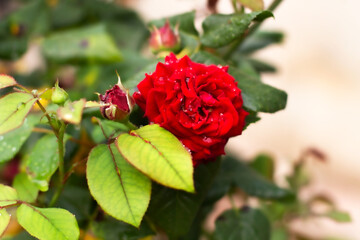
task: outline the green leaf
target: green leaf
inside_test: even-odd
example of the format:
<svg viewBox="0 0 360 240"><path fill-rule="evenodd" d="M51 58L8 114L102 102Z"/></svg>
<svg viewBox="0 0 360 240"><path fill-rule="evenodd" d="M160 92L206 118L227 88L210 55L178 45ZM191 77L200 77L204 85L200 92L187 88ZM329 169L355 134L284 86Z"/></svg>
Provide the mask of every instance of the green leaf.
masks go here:
<svg viewBox="0 0 360 240"><path fill-rule="evenodd" d="M113 240L117 240L121 239L132 240L147 239L146 237L150 235L155 235L155 234L144 220L138 229L130 225L117 220L106 216L104 220L100 221L93 221L91 225L91 229L94 233L96 237L100 239Z"/></svg>
<svg viewBox="0 0 360 240"><path fill-rule="evenodd" d="M284 38L284 34L281 32L274 32L258 31L253 34L244 40L244 42L240 45L239 49L238 49L240 53L244 54L248 54L252 53L269 45L274 44L278 44L282 42Z"/></svg>
<svg viewBox="0 0 360 240"><path fill-rule="evenodd" d="M265 72L273 73L277 71L276 67L271 64L268 63L257 59L248 58L247 60L258 73Z"/></svg>
<svg viewBox="0 0 360 240"><path fill-rule="evenodd" d="M55 239L60 240L78 240L80 234L77 222L74 215L67 211L63 209L53 208L39 208L26 204L22 204L17 210L17 218L20 225L28 232L33 236L41 240Z"/></svg>
<svg viewBox="0 0 360 240"><path fill-rule="evenodd" d="M30 180L26 173L20 173L15 176L15 177L13 181L13 186L16 190L18 194L19 199L23 201L31 203L35 202L38 194L38 189L36 185Z"/></svg>
<svg viewBox="0 0 360 240"><path fill-rule="evenodd" d="M87 164L87 178L90 191L92 195L103 209L110 215L138 228L149 204L151 191L151 181L145 176L129 164L120 154L114 144L110 146L104 145L99 145L92 150L89 156Z"/></svg>
<svg viewBox="0 0 360 240"><path fill-rule="evenodd" d="M341 211L335 209L331 210L323 215L330 218L334 220L335 221L343 223L347 222L351 222L351 217L348 212Z"/></svg>
<svg viewBox="0 0 360 240"><path fill-rule="evenodd" d="M102 128L99 126L95 126L92 132L91 131L91 136L95 143L99 144L103 142L108 139L104 137L104 132L107 137L114 137L121 132L126 132L128 131L128 127L122 123L108 120L102 120L98 119L101 123Z"/></svg>
<svg viewBox="0 0 360 240"><path fill-rule="evenodd" d="M216 229L214 233L215 240L269 240L271 235L271 229L270 222L262 212L256 209L252 209L248 207L244 207L239 210L233 209L225 212L217 218L216 223Z"/></svg>
<svg viewBox="0 0 360 240"><path fill-rule="evenodd" d="M3 74L0 74L0 89L16 85L17 83L13 77Z"/></svg>
<svg viewBox="0 0 360 240"><path fill-rule="evenodd" d="M124 82L124 86L128 88L128 89L135 88L139 82L141 82L145 77L145 73L148 73L153 72L159 62L162 62L158 60L154 60L154 61L150 63L147 65L137 73Z"/></svg>
<svg viewBox="0 0 360 240"><path fill-rule="evenodd" d="M167 188L157 184L153 184L153 191L149 208L147 214L155 224L165 231L170 237L177 238L186 234L189 230L193 223L200 207L212 183L219 168L220 161L216 161L205 164L199 165L195 170L194 176L196 189L196 193L193 194L182 191Z"/></svg>
<svg viewBox="0 0 360 240"><path fill-rule="evenodd" d="M283 91L275 88L249 77L248 75L234 67L230 65L229 70L229 74L233 76L238 83L238 87L242 90L242 95L244 103L244 107L248 110L255 112L265 112L272 113L280 110L285 108L287 99L287 94ZM199 51L191 57L193 61L208 64L213 64L228 65L226 62L210 53L202 51Z"/></svg>
<svg viewBox="0 0 360 240"><path fill-rule="evenodd" d="M23 125L20 127L12 131L2 135L0 135L0 163L2 163L12 159L19 151L21 147L28 138L30 135L34 126L38 121L38 118L33 115L30 115L29 117L25 119Z"/></svg>
<svg viewBox="0 0 360 240"><path fill-rule="evenodd" d="M70 123L75 124L75 125L80 124L82 117L83 110L85 106L86 102L86 100L84 99L80 99L80 100L72 102L67 102L64 107L62 107L58 108L57 113L58 117L66 122Z"/></svg>
<svg viewBox="0 0 360 240"><path fill-rule="evenodd" d="M252 169L253 169L267 179L271 181L273 179L274 171L274 161L272 157L268 155L264 154L260 154L249 164Z"/></svg>
<svg viewBox="0 0 360 240"><path fill-rule="evenodd" d="M17 38L13 38L5 39L1 39L0 42L0 58L5 60L15 60L19 58L26 52L27 48L27 39L25 38Z"/></svg>
<svg viewBox="0 0 360 240"><path fill-rule="evenodd" d="M52 134L44 135L40 140L38 140L30 154L28 159L26 163L27 169L28 174L31 176L31 180L36 184L41 191L48 191L48 182L58 167L59 162L58 151L58 147L57 140L56 136ZM66 142L68 138L66 135L64 142Z"/></svg>
<svg viewBox="0 0 360 240"><path fill-rule="evenodd" d="M229 156L226 156L222 164L222 167L209 193L209 199L218 199L225 195L229 191L231 187L235 186L241 189L246 193L251 196L255 196L260 198L269 199L276 199L280 200L292 198L293 194L288 190L280 188L273 183L263 177L256 172L244 163L236 160L236 159Z"/></svg>
<svg viewBox="0 0 360 240"><path fill-rule="evenodd" d="M18 198L18 197L17 193L15 189L5 185L1 184L0 185L0 207L2 207L14 204L17 202Z"/></svg>
<svg viewBox="0 0 360 240"><path fill-rule="evenodd" d="M0 237L1 237L3 233L4 233L10 222L11 217L7 212L5 209L0 209Z"/></svg>
<svg viewBox="0 0 360 240"><path fill-rule="evenodd" d="M198 36L198 33L194 25L195 15L195 11L190 11L192 12L189 12L173 16L169 18L164 18L162 19L151 21L149 24L150 28L153 25L159 28L165 25L165 23L166 19L168 19L171 26L173 29L178 23L179 27L179 31L180 30L189 34L193 35Z"/></svg>
<svg viewBox="0 0 360 240"><path fill-rule="evenodd" d="M21 126L23 122L33 105L37 99L30 94L19 92L11 93L5 96L0 99L0 133L1 135L5 133Z"/></svg>
<svg viewBox="0 0 360 240"><path fill-rule="evenodd" d="M134 130L129 133L125 133L118 136L116 144L122 156L134 166L155 181L169 187L184 190L190 192L194 192L193 173L193 168L191 154L186 150L182 144L173 134L156 124L145 126L137 130Z"/></svg>
<svg viewBox="0 0 360 240"><path fill-rule="evenodd" d="M89 26L57 33L52 35L44 40L43 45L43 49L45 56L53 60L63 62L68 61L93 62L116 62L123 59L119 50L116 46L113 40L106 30L105 25L97 24L98 25Z"/></svg>
<svg viewBox="0 0 360 240"><path fill-rule="evenodd" d="M240 14L238 13L229 15L217 14L211 15L204 20L203 25L204 33L201 37L201 43L206 46L216 48L224 46L230 43L234 40L242 36L248 28L252 21L261 21L269 17L273 17L272 13L268 11L263 11L259 12L254 12L247 14Z"/></svg>

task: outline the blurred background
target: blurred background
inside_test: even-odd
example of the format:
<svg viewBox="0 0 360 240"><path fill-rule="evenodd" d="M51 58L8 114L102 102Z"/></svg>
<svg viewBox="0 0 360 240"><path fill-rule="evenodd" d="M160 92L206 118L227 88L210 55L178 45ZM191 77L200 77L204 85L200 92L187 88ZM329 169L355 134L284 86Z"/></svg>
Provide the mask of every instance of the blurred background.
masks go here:
<svg viewBox="0 0 360 240"><path fill-rule="evenodd" d="M273 63L278 69L277 74L263 74L263 81L284 90L288 93L288 101L286 109L275 114L261 114L262 120L248 128L242 135L231 140L227 149L246 158L252 158L260 152L272 155L277 162L276 177L279 184L283 184L292 164L309 148L314 149L326 156L324 162L312 157L306 163L306 167L311 177L311 183L302 193L304 199L315 194L324 194L331 198L339 208L349 212L352 218L352 223L337 223L327 219L318 218L296 221L291 225L295 230L320 239L331 236L341 239L360 240L360 208L358 204L360 200L360 173L360 153L359 149L360 141L360 113L359 109L360 99L360 69L358 65L360 56L360 23L358 16L360 1L354 0L335 1L321 0L314 1L306 0L301 1L286 0L275 10L275 18L266 20L263 29L284 31L285 37L283 44L269 47L257 53L257 57ZM196 9L197 19L197 29L201 29L201 22L209 13L206 0L123 0L118 2L136 10L146 22ZM19 71L28 72L43 66L43 61L35 44L13 67ZM231 0L218 0L218 13L232 13ZM8 4L4 9L4 1L0 0L0 16L16 7ZM0 67L0 73L7 71L8 64L2 63ZM265 0L266 5L271 2Z"/></svg>

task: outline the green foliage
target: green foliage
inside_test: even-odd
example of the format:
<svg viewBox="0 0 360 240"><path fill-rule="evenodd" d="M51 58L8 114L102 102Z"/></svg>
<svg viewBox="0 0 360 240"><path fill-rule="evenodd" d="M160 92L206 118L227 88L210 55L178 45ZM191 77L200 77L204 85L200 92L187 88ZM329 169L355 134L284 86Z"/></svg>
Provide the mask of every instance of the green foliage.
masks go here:
<svg viewBox="0 0 360 240"><path fill-rule="evenodd" d="M134 168L120 155L114 144L109 146L105 145L100 145L93 149L89 156L87 167L87 178L90 191L101 207L109 214L115 218L121 220L137 227L139 226L147 208L150 200L151 187L151 183L149 179Z"/></svg>
<svg viewBox="0 0 360 240"><path fill-rule="evenodd" d="M125 133L118 136L116 144L122 156L134 166L155 181L166 186L187 191L188 192L194 192L193 173L193 169L191 156L178 139L172 134L158 125L154 124L152 125L148 125L137 130L134 130L129 133Z"/></svg>
<svg viewBox="0 0 360 240"><path fill-rule="evenodd" d="M35 202L38 195L38 191L39 191L37 187L24 172L16 175L13 182L13 186L16 190L18 194L19 200L25 201L31 203Z"/></svg>
<svg viewBox="0 0 360 240"><path fill-rule="evenodd" d="M67 61L77 61L82 62L86 61L95 62L116 62L121 60L122 58L121 54L110 35L108 34L104 25L98 24L97 25L84 27L80 29L70 30L63 32L54 34L45 39L43 43L43 49L45 56L56 61L62 62Z"/></svg>
<svg viewBox="0 0 360 240"><path fill-rule="evenodd" d="M204 20L203 25L204 33L201 37L201 43L206 46L214 48L218 48L226 45L230 43L234 40L242 36L248 28L252 21L262 21L269 17L273 17L272 13L268 11L262 11L260 12L254 12L247 14L239 14L239 13L228 15L217 14L211 15Z"/></svg>
<svg viewBox="0 0 360 240"><path fill-rule="evenodd" d="M0 89L16 85L17 83L13 77L6 75L4 75L0 74Z"/></svg>
<svg viewBox="0 0 360 240"><path fill-rule="evenodd" d="M273 178L275 166L274 165L274 160L269 155L263 154L261 154L257 156L256 157L250 164L250 168L251 167L261 175L271 181Z"/></svg>
<svg viewBox="0 0 360 240"><path fill-rule="evenodd" d="M279 200L292 198L293 194L291 191L280 188L253 170L248 166L246 164L228 156L226 156L223 162L219 173L216 178L212 188L209 193L209 198L214 199L218 199L223 196L230 191L232 187L237 187L244 191L248 195L266 199L277 199Z"/></svg>
<svg viewBox="0 0 360 240"><path fill-rule="evenodd" d="M5 96L0 99L0 113L1 111L0 120L0 133L1 135L5 133L21 126L30 110L37 99L30 94L21 92L17 92L15 93L11 93Z"/></svg>
<svg viewBox="0 0 360 240"><path fill-rule="evenodd" d="M19 151L21 147L28 138L30 135L33 129L34 125L38 122L38 118L35 116L31 115L25 119L23 124L18 128L10 132L0 135L0 163L8 161L12 159Z"/></svg>
<svg viewBox="0 0 360 240"><path fill-rule="evenodd" d="M57 113L58 117L66 122L74 124L80 124L82 117L83 110L85 106L86 102L86 100L84 99L80 99L80 100L72 102L68 101L65 105L64 107L60 107L57 111Z"/></svg>
<svg viewBox="0 0 360 240"><path fill-rule="evenodd" d="M260 31L258 31L253 34L244 40L244 42L240 45L239 49L238 49L240 53L245 54L249 54L268 46L272 44L277 44L282 42L284 38L284 34L280 32Z"/></svg>
<svg viewBox="0 0 360 240"><path fill-rule="evenodd" d="M194 177L196 193L195 194L187 193L183 191L175 190L171 189L155 184L154 187L149 208L147 214L154 223L159 226L172 238L176 239L181 236L183 236L189 231L192 224L194 224L194 220L199 209L217 173L220 161L216 161L205 165L201 165L195 169Z"/></svg>
<svg viewBox="0 0 360 240"><path fill-rule="evenodd" d="M0 209L0 238L8 226L10 222L11 218L11 216L7 213L6 209Z"/></svg>
<svg viewBox="0 0 360 240"><path fill-rule="evenodd" d="M17 218L20 225L33 236L41 240L55 239L64 240L78 240L80 232L74 215L67 211L63 209L51 208L39 208L26 204L22 204L17 210Z"/></svg>
<svg viewBox="0 0 360 240"><path fill-rule="evenodd" d="M11 205L16 203L18 199L18 197L17 193L15 189L5 185L1 184L0 185L0 207L3 207Z"/></svg>
<svg viewBox="0 0 360 240"><path fill-rule="evenodd" d="M217 218L216 223L216 229L214 235L216 240L266 240L270 239L271 226L269 221L264 214L260 211L256 209L252 209L248 207L244 207L239 210L235 209L229 210L225 212Z"/></svg>
<svg viewBox="0 0 360 240"><path fill-rule="evenodd" d="M26 165L28 173L31 177L32 181L38 186L39 190L44 191L48 191L48 182L57 169L59 164L58 145L57 140L58 142L56 135L49 134L42 137L35 145L27 160Z"/></svg>

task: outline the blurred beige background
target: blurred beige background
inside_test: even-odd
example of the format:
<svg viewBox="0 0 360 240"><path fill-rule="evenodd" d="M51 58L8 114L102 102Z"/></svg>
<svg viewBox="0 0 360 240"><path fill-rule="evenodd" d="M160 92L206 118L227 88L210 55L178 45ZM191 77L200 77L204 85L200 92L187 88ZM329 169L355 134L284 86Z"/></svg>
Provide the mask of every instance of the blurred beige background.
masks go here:
<svg viewBox="0 0 360 240"><path fill-rule="evenodd" d="M340 239L360 239L360 190L360 126L360 48L360 21L359 16L360 0L304 0L300 1L284 0L282 4L275 12L275 19L268 19L263 28L285 31L286 35L284 45L271 47L257 55L258 57L275 63L280 70L277 74L263 76L264 81L287 91L289 95L287 109L272 115L263 114L260 122L251 126L240 136L231 140L228 149L250 158L260 152L268 152L275 156L279 165L278 177L282 179L291 162L297 159L306 148L315 147L325 153L328 157L327 163L312 161L307 164L313 179L312 185L304 192L304 197L316 193L326 193L332 197L340 209L349 211L353 219L351 224L338 224L326 219L311 219L307 221L295 223L293 227L299 231L318 237L334 236ZM196 9L199 20L206 16L206 0L129 0L127 4L139 10L145 21ZM219 11L225 13L231 12L230 0L219 0Z"/></svg>

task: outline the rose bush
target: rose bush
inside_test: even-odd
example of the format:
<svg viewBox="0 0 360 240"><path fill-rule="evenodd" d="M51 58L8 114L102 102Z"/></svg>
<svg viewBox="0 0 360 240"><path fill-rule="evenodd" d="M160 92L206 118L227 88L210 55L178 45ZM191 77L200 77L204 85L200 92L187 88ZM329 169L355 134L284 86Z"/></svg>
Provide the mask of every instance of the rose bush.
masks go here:
<svg viewBox="0 0 360 240"><path fill-rule="evenodd" d="M178 60L174 54L171 54L165 58L165 63L158 63L155 71L151 74L146 74L145 79L138 84L138 92L135 92L133 96L137 104L144 110L145 114L149 121L158 124L171 132L191 151L194 165L198 165L199 163L213 160L218 156L224 154L224 147L230 137L241 134L245 124L245 118L248 114L243 108L243 101L241 95L241 90L238 88L234 78L227 73L228 67L208 65L192 62L190 58L186 56Z"/></svg>

